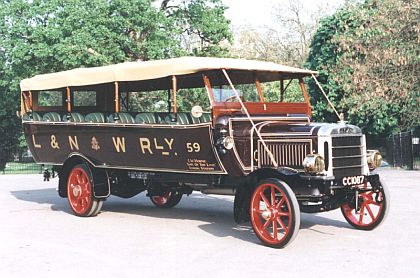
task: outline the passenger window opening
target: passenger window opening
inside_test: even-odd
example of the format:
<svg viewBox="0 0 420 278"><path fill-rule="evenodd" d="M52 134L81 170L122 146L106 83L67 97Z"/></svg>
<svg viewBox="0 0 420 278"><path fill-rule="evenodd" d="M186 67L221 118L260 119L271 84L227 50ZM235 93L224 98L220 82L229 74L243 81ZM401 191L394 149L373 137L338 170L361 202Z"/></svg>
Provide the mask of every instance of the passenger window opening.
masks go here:
<svg viewBox="0 0 420 278"><path fill-rule="evenodd" d="M141 91L123 92L120 94L124 97L120 99L122 111L127 112L133 113L146 112L159 112L166 113L170 112L168 108L168 94L167 90L159 90L155 91Z"/></svg>
<svg viewBox="0 0 420 278"><path fill-rule="evenodd" d="M196 106L200 106L206 111L210 111L211 107L209 99L206 90L203 86L202 88L188 88L182 89L182 88L177 91L177 104L178 112L191 112L192 107Z"/></svg>
<svg viewBox="0 0 420 278"><path fill-rule="evenodd" d="M63 106L64 102L64 98L63 91L39 91L38 94L38 106L47 107L56 107Z"/></svg>
<svg viewBox="0 0 420 278"><path fill-rule="evenodd" d="M95 91L73 91L73 106L80 107L96 107L97 105L97 92Z"/></svg>
<svg viewBox="0 0 420 278"><path fill-rule="evenodd" d="M129 110L128 104L129 98L129 93L127 92L119 92L120 109L120 111L124 112L128 112Z"/></svg>

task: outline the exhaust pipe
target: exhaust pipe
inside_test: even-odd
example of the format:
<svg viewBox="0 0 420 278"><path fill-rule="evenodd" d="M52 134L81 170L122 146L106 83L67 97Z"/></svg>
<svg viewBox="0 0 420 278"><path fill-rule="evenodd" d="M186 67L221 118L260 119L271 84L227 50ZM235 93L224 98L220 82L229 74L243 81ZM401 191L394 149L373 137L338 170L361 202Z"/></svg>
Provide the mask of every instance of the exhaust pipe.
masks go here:
<svg viewBox="0 0 420 278"><path fill-rule="evenodd" d="M200 191L204 194L208 194L223 195L227 195L234 196L236 191L234 188L206 188L208 189L203 189Z"/></svg>

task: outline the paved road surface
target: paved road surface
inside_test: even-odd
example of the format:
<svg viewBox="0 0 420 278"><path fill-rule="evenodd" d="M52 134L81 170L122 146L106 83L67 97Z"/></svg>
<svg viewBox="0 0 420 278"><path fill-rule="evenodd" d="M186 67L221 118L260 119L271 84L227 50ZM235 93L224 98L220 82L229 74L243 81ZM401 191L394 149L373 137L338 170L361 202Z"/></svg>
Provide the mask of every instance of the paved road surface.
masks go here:
<svg viewBox="0 0 420 278"><path fill-rule="evenodd" d="M418 207L420 192L420 171L382 170L381 174L390 188L391 198L391 210L384 224L374 231L368 232L356 230L346 223L339 210L317 214L302 214L300 232L294 242L285 249L278 250L265 247L260 244L249 225L236 225L233 221L232 210L233 198L195 193L183 199L176 208L168 210L156 209L144 194L130 199L110 198L104 203L103 212L94 218L80 218L72 215L66 199L59 198L55 190L57 179L43 183L40 175L0 175L0 277L209 277L410 277L420 277L420 220Z"/></svg>

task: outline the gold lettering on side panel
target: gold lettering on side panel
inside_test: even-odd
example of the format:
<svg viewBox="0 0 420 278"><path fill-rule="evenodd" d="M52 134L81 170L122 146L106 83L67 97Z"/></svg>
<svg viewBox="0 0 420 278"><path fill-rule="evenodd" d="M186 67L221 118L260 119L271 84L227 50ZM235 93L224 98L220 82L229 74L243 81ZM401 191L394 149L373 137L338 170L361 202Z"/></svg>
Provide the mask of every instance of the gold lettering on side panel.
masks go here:
<svg viewBox="0 0 420 278"><path fill-rule="evenodd" d="M153 153L151 149L151 147L150 140L147 138L139 138L139 142L142 153L145 154L145 150L148 150L150 154L154 154Z"/></svg>
<svg viewBox="0 0 420 278"><path fill-rule="evenodd" d="M32 139L34 147L35 148L42 148L41 144L37 144L35 138L34 134L32 135Z"/></svg>
<svg viewBox="0 0 420 278"><path fill-rule="evenodd" d="M99 142L97 141L96 137L92 137L91 142L91 146L93 150L98 151L100 148Z"/></svg>
<svg viewBox="0 0 420 278"><path fill-rule="evenodd" d="M76 150L80 150L79 149L78 143L77 136L71 137L73 136L68 136L69 142L69 143L71 150L73 150L73 146Z"/></svg>
<svg viewBox="0 0 420 278"><path fill-rule="evenodd" d="M126 152L125 143L125 139L124 137L120 138L122 137L112 137L112 138L114 145L115 148L118 153L122 151L123 152L125 153Z"/></svg>
<svg viewBox="0 0 420 278"><path fill-rule="evenodd" d="M169 141L167 138L164 138L164 139L168 146L171 151L172 149L172 145L174 140L172 137Z"/></svg>
<svg viewBox="0 0 420 278"><path fill-rule="evenodd" d="M51 135L51 147L54 149L60 149L59 145L57 141L57 139L55 135Z"/></svg>
<svg viewBox="0 0 420 278"><path fill-rule="evenodd" d="M161 150L165 148L164 147L159 145L158 146L157 140L155 137L154 140L155 147L157 150Z"/></svg>

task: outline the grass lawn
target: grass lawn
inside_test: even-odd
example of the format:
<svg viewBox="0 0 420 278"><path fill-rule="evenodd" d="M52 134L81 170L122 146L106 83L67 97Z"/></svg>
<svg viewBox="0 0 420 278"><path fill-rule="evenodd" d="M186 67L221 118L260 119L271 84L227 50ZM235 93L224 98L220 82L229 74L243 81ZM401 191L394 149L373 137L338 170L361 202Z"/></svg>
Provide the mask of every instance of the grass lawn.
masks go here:
<svg viewBox="0 0 420 278"><path fill-rule="evenodd" d="M42 167L40 164L32 163L24 163L12 162L8 162L6 165L5 169L2 171L0 171L0 174L34 174L41 173L42 171Z"/></svg>

